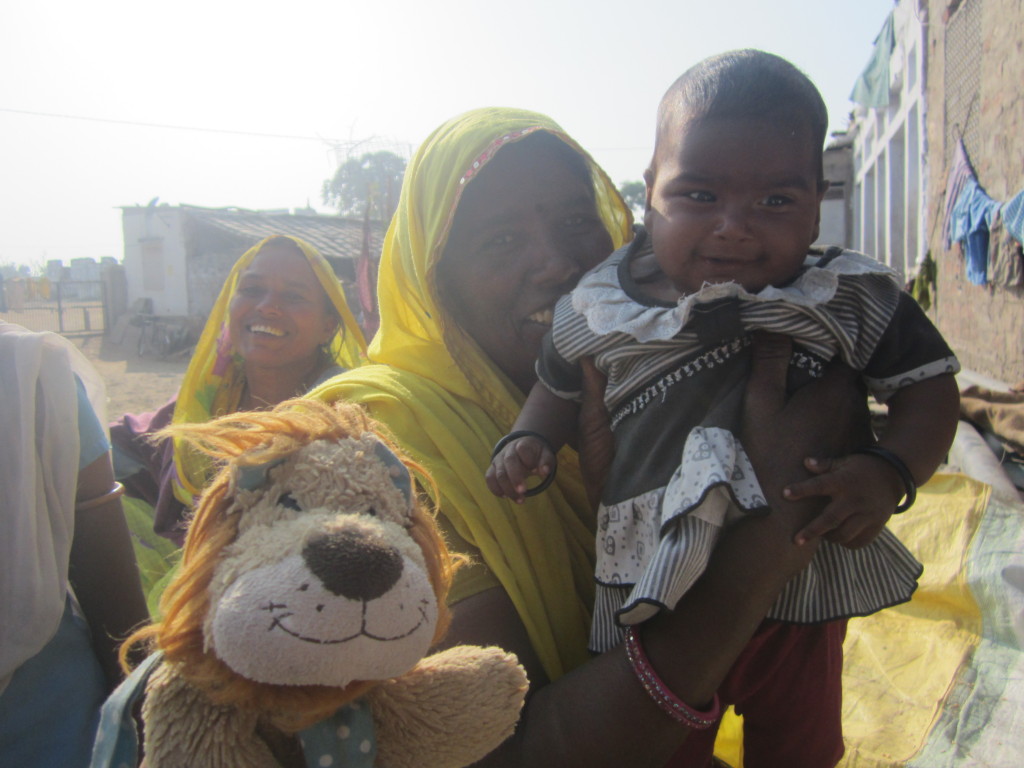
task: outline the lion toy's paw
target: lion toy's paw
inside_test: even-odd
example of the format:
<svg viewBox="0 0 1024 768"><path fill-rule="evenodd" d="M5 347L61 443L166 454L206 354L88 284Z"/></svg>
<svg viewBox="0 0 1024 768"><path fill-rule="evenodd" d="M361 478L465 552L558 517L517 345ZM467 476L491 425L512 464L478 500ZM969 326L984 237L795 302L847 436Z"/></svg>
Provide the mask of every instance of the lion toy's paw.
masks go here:
<svg viewBox="0 0 1024 768"><path fill-rule="evenodd" d="M438 768L455 768L473 763L486 755L513 733L527 688L527 677L515 657L498 648L473 646L457 646L425 658L411 671L377 687L367 696L378 728L378 765L387 768L413 768L420 765Z"/></svg>

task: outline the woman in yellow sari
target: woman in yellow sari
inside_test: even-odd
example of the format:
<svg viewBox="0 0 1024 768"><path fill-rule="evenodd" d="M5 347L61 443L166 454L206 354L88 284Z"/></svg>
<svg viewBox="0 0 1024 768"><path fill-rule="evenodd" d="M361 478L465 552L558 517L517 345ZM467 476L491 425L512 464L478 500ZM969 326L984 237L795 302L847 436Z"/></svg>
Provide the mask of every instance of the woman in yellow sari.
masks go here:
<svg viewBox="0 0 1024 768"><path fill-rule="evenodd" d="M348 307L342 287L327 261L311 246L295 236L272 236L261 241L242 254L231 270L207 320L176 397L154 413L125 416L111 427L116 471L129 496L151 504L155 509L148 525L133 524L133 532L147 526L181 546L187 511L207 480L208 464L179 442L152 445L150 436L169 423L202 422L230 412L270 407L287 398L302 394L319 382L360 364L366 349L363 335ZM148 554L144 544L139 555Z"/></svg>
<svg viewBox="0 0 1024 768"><path fill-rule="evenodd" d="M487 563L460 578L454 601L484 585L506 584L551 680L584 661L591 592L593 524L578 471L562 471L552 489L520 508L492 495L480 481L491 448L513 421L523 400L522 390L438 300L438 265L464 191L474 188L473 174L510 148L535 146L539 138L548 145L544 155L566 156L591 189L590 210L595 207L606 251L631 239L631 214L604 172L552 121L534 113L493 109L474 112L455 119L436 130L409 164L396 215L385 238L378 280L381 325L368 353L372 364L314 390L313 397L350 400L367 405L373 416L389 427L406 450L431 473L440 490L438 505L457 543L478 551L477 562ZM585 267L595 265L607 252L586 253L570 281L553 274L547 286L522 288L511 273L502 276L502 291L537 296L523 314L551 309L558 296L570 289ZM537 353L535 344L526 350L528 369ZM501 348L507 355L515 345L510 342ZM566 453L565 459L574 465L576 456ZM491 303L492 315L504 309Z"/></svg>
<svg viewBox="0 0 1024 768"><path fill-rule="evenodd" d="M548 117L523 110L492 108L472 111L444 123L424 142L408 166L398 207L385 239L378 280L381 326L368 351L369 364L337 377L311 392L310 397L359 403L390 430L403 449L432 475L439 495L434 499L452 548L470 555L475 564L458 572L452 593L453 625L446 642L498 645L516 653L530 676L532 693L517 734L480 765L665 765L699 715L681 700L707 707L721 679L787 578L810 554L790 545L792 518L774 514L745 525L722 546L708 575L672 615L645 624L644 641L658 675L653 689L638 680L640 668L619 648L591 660L586 649L593 590L594 520L574 450L563 449L554 485L520 506L490 494L483 479L493 445L509 429L534 378L533 364L557 297L572 289L582 273L632 237L632 216L610 180L594 161ZM750 391L761 398L759 433L771 434L774 414L781 406L781 372L769 350L763 366L774 386ZM796 461L769 465L788 457L761 446L758 469L795 471ZM710 609L730 605L726 621ZM666 717L666 702L684 707Z"/></svg>

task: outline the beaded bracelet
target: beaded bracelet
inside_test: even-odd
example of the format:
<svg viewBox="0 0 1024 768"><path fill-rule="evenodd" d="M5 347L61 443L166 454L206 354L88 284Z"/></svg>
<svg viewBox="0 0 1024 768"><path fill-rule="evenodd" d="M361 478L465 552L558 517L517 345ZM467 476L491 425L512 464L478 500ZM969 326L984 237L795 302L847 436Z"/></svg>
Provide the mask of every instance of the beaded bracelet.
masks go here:
<svg viewBox="0 0 1024 768"><path fill-rule="evenodd" d="M854 451L854 453L873 455L889 463L899 474L903 483L905 497L903 502L896 507L895 513L902 513L911 507L916 500L917 486L912 474L907 466L897 454L879 445L872 445Z"/></svg>
<svg viewBox="0 0 1024 768"><path fill-rule="evenodd" d="M674 720L695 730L707 730L717 723L721 716L721 706L717 692L713 698L710 708L703 712L694 709L678 698L660 678L649 663L634 625L626 628L625 639L626 653L634 673L647 693L658 706Z"/></svg>
<svg viewBox="0 0 1024 768"><path fill-rule="evenodd" d="M124 492L124 486L119 482L115 482L111 490L100 496L80 502L76 503L74 507L75 511L85 511L99 506L122 496Z"/></svg>
<svg viewBox="0 0 1024 768"><path fill-rule="evenodd" d="M522 437L533 437L543 442L553 455L557 453L551 443L543 434L530 430L517 430L503 436L494 446L491 456L492 461L504 447L513 441ZM554 480L557 472L557 461L548 474L537 486L528 489L523 493L527 497L536 495L547 489Z"/></svg>

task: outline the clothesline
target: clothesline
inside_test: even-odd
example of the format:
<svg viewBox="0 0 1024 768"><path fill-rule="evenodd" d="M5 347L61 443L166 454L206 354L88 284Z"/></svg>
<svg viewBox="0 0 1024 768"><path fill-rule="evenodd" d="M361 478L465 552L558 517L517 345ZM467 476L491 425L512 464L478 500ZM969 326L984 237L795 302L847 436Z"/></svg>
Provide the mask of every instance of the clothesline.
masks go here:
<svg viewBox="0 0 1024 768"><path fill-rule="evenodd" d="M965 260L966 276L971 283L981 285L988 283L1016 287L1024 285L1024 252L1021 244L1024 239L1024 188L1007 202L996 201L987 194L977 179L962 141L959 140L947 181L942 231L947 250L958 242Z"/></svg>

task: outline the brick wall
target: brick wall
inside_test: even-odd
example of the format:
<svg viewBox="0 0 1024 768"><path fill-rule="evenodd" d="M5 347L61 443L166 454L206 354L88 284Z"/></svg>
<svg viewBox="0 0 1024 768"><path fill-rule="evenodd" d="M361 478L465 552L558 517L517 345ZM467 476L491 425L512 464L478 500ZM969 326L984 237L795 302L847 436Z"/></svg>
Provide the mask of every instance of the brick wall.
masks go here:
<svg viewBox="0 0 1024 768"><path fill-rule="evenodd" d="M979 183L994 200L1006 201L1024 187L1024 0L927 0L929 19L927 96L929 244L938 272L935 302L930 313L966 368L1012 384L1024 379L1024 289L972 284L966 279L964 264L956 245L947 251L940 235L948 169L957 137L962 134ZM947 9L957 7L946 19Z"/></svg>

